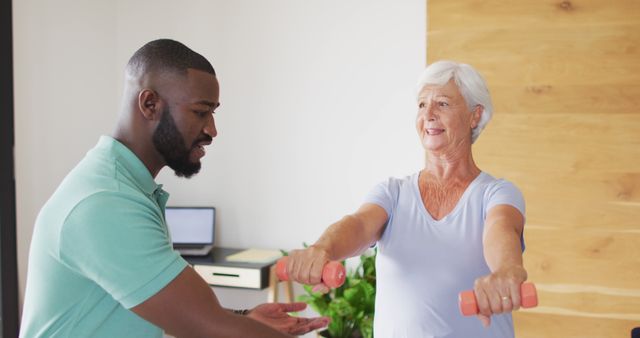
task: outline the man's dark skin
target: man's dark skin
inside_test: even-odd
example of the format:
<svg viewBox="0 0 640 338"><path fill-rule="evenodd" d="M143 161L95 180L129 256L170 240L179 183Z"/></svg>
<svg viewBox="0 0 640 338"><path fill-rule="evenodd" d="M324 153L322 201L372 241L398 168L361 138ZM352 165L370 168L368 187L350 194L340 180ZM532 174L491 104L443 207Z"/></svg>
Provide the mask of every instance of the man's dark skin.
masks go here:
<svg viewBox="0 0 640 338"><path fill-rule="evenodd" d="M189 68L186 74L169 71L152 71L138 75L135 70L127 69L124 97L119 120L112 136L135 153L155 178L163 167L171 165L178 175L189 177L198 171L200 159L204 156L204 149L217 134L213 113L219 105L219 86L216 76L205 71ZM305 303L277 304L263 304L256 307L246 316L236 315L221 307L215 295L207 284L189 265L178 276L155 295L131 309L134 313L162 328L169 334L180 337L291 337L281 332L298 335L326 326L328 318L318 318L310 319L290 316L286 313L305 309ZM176 128L180 135L175 135L184 145L176 144L168 149L184 149L186 161L182 174L168 162L167 155L158 150L158 145L169 142L172 138L160 137L163 131L158 129L165 113L165 124Z"/></svg>

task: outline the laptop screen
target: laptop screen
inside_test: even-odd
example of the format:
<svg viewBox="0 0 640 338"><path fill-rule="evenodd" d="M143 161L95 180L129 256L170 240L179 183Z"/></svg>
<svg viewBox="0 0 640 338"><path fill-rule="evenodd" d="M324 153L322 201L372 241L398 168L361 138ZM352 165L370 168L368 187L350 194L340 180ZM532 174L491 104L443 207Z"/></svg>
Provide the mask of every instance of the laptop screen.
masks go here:
<svg viewBox="0 0 640 338"><path fill-rule="evenodd" d="M211 207L166 207L165 212L166 220L172 240L173 244L213 244L215 232L215 208Z"/></svg>

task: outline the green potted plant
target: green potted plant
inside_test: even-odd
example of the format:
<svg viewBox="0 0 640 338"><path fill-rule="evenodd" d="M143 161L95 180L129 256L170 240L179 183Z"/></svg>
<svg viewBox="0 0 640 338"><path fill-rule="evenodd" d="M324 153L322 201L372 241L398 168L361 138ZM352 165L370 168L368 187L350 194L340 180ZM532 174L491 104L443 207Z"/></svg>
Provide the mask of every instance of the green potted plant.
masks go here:
<svg viewBox="0 0 640 338"><path fill-rule="evenodd" d="M360 262L356 270L348 271L344 284L340 287L332 290L326 294L312 291L312 286L303 286L307 294L299 296L298 299L308 304L322 316L330 317L331 321L326 330L319 333L321 337L342 338L372 338L376 287L375 260L376 250L360 255Z"/></svg>

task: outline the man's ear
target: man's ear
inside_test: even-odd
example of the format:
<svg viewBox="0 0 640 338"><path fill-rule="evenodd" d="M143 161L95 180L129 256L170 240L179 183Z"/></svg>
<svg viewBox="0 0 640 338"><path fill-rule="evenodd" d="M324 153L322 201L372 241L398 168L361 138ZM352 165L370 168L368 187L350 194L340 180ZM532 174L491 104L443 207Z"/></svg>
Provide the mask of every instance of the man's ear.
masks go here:
<svg viewBox="0 0 640 338"><path fill-rule="evenodd" d="M148 89L143 89L138 96L138 106L139 110L144 118L148 120L154 120L159 119L162 112L162 105L163 103L158 94L154 90Z"/></svg>
<svg viewBox="0 0 640 338"><path fill-rule="evenodd" d="M484 111L484 107L483 106L478 104L472 109L471 114L471 120L472 118L471 125L472 129L475 129L478 125L480 121L482 115Z"/></svg>

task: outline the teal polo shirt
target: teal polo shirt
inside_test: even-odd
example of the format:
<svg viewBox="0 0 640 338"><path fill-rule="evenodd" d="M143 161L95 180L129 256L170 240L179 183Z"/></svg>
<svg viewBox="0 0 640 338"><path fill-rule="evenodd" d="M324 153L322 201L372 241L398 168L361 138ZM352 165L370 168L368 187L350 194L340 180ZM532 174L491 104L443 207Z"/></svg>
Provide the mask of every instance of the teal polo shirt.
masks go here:
<svg viewBox="0 0 640 338"><path fill-rule="evenodd" d="M138 157L126 147L111 137L102 136L98 143L68 175L42 209L37 217L29 254L29 263L20 337L163 337L163 330L128 310L158 293L188 265L172 247L164 216L164 208L169 195L156 183L148 170Z"/></svg>

